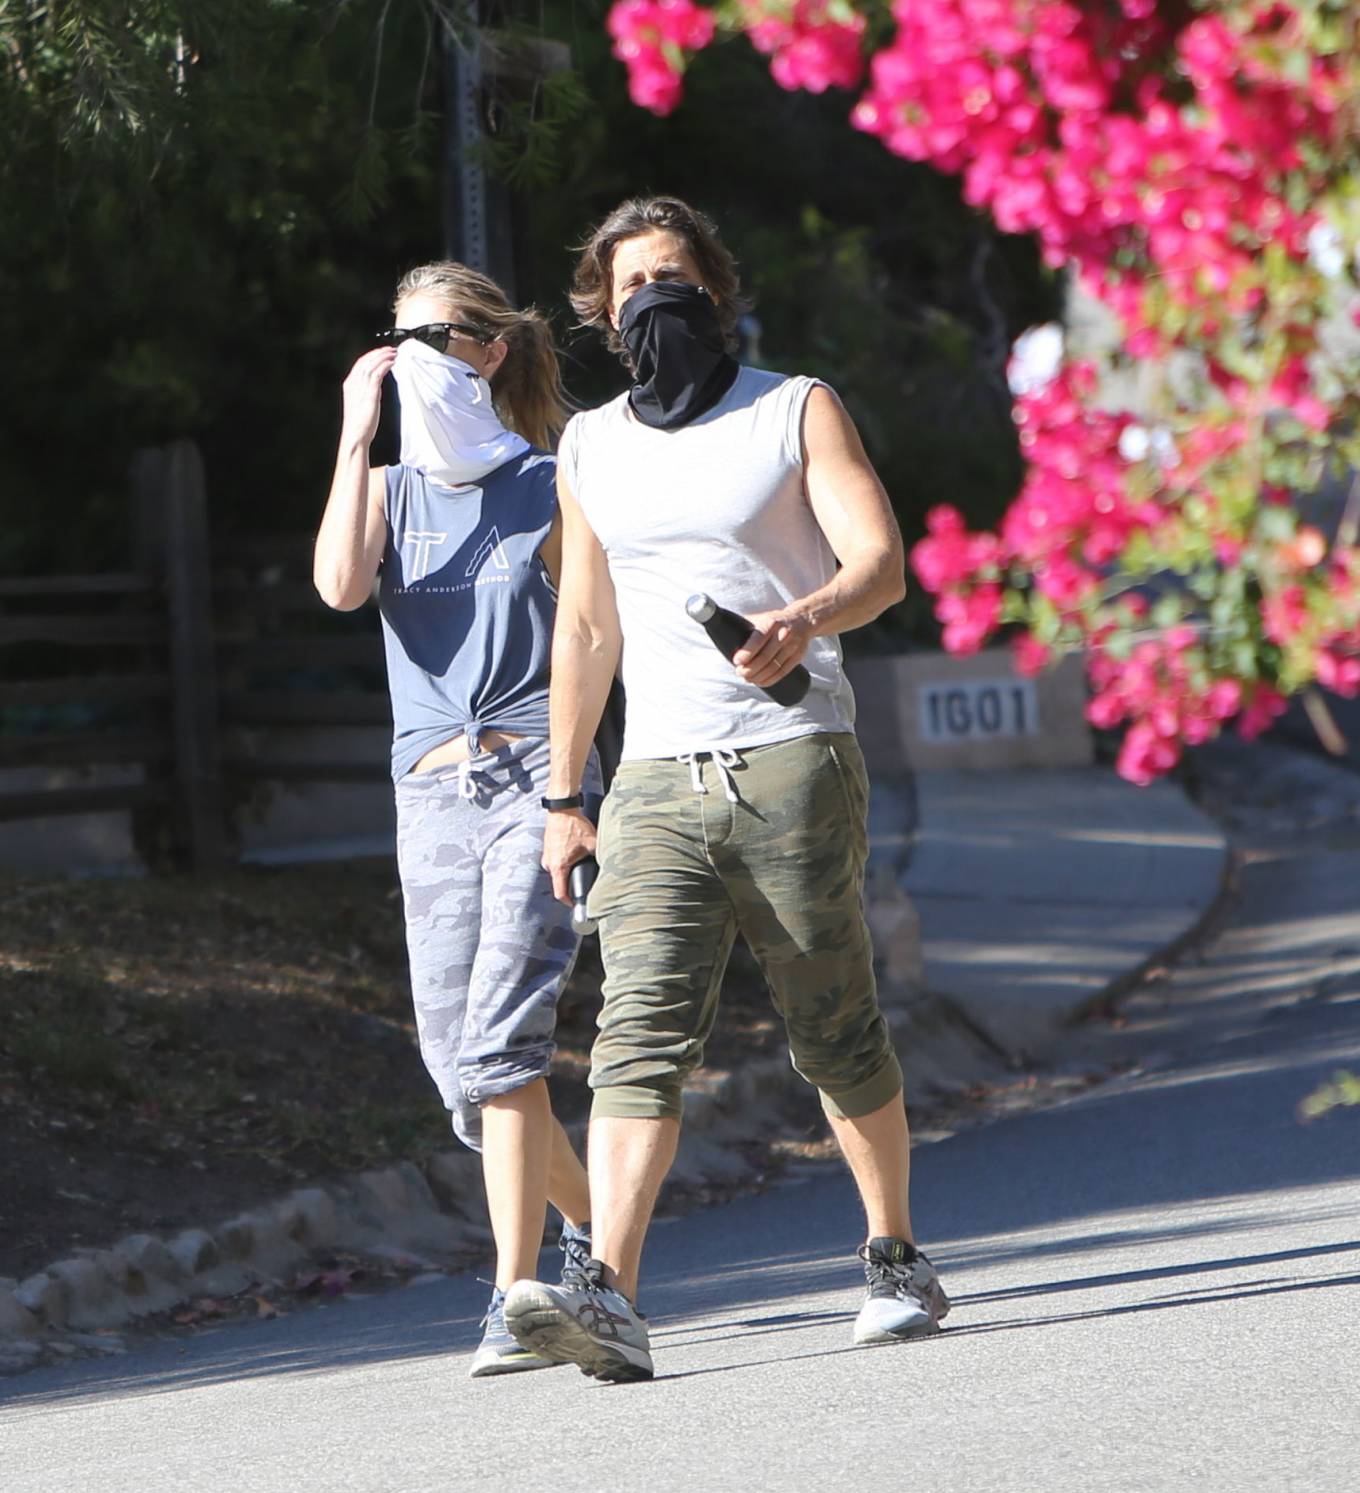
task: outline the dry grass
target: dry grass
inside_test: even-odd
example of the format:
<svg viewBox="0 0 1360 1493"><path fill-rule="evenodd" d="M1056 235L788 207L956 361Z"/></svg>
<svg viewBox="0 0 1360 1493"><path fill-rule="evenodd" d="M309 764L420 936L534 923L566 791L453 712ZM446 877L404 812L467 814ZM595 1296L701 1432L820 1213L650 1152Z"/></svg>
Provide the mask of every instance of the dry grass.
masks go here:
<svg viewBox="0 0 1360 1493"><path fill-rule="evenodd" d="M21 1276L78 1244L105 1244L127 1232L214 1221L310 1178L340 1176L399 1158L416 1158L452 1144L446 1115L419 1059L410 1008L399 892L390 862L241 870L216 876L105 880L0 880L0 1275ZM572 1119L587 1109L586 1075L599 989L598 954L590 940L562 1006L553 1088L557 1111ZM749 956L735 958L710 1058L727 1067L776 1047L781 1035Z"/></svg>

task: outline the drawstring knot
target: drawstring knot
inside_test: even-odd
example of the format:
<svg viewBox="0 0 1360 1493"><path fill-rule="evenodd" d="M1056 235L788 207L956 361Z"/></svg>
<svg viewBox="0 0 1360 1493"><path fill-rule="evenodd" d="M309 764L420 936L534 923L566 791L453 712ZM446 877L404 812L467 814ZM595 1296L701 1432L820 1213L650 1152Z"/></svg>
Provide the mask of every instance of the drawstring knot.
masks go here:
<svg viewBox="0 0 1360 1493"><path fill-rule="evenodd" d="M480 722L474 720L467 723L463 732L469 756L458 764L458 792L461 799L472 800L478 796L478 784L474 781L473 760L482 754L481 736L483 728Z"/></svg>
<svg viewBox="0 0 1360 1493"><path fill-rule="evenodd" d="M711 759L724 788L725 797L729 803L735 804L741 801L730 769L744 765L738 751L725 748L713 748L706 751L691 752L677 756L676 760L690 767L691 786L696 794L707 795L709 790L703 779L701 765L705 758Z"/></svg>

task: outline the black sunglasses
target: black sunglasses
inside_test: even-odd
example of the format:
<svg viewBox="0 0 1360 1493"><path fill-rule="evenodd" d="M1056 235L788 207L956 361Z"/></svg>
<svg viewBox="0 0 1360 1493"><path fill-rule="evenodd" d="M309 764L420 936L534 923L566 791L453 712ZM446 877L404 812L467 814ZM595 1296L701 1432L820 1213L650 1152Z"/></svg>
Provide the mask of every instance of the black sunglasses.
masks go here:
<svg viewBox="0 0 1360 1493"><path fill-rule="evenodd" d="M456 336L466 337L482 346L496 339L484 329L463 323L445 322L429 324L413 328L388 328L376 334L376 341L396 347L408 339L414 338L441 353L446 353L450 342Z"/></svg>

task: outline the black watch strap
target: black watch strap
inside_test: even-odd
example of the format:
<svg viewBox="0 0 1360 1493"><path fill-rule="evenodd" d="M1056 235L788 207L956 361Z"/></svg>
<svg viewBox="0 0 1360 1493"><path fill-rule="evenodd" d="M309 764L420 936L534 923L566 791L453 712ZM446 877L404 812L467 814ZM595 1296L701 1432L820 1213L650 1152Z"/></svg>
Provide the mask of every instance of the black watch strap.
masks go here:
<svg viewBox="0 0 1360 1493"><path fill-rule="evenodd" d="M548 797L541 798L541 805L544 809L552 811L584 808L584 795L580 791L575 794L558 798Z"/></svg>

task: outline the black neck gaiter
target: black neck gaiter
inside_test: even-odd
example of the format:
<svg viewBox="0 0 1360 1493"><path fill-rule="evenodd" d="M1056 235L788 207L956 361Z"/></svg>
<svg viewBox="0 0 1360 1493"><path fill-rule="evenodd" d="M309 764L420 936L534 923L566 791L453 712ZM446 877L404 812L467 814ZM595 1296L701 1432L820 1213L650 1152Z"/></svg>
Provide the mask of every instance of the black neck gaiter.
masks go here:
<svg viewBox="0 0 1360 1493"><path fill-rule="evenodd" d="M635 380L628 399L635 416L649 426L666 430L684 426L713 407L733 385L740 367L727 351L715 305L705 290L688 283L660 281L647 284L628 297L619 316L618 330L635 368Z"/></svg>

